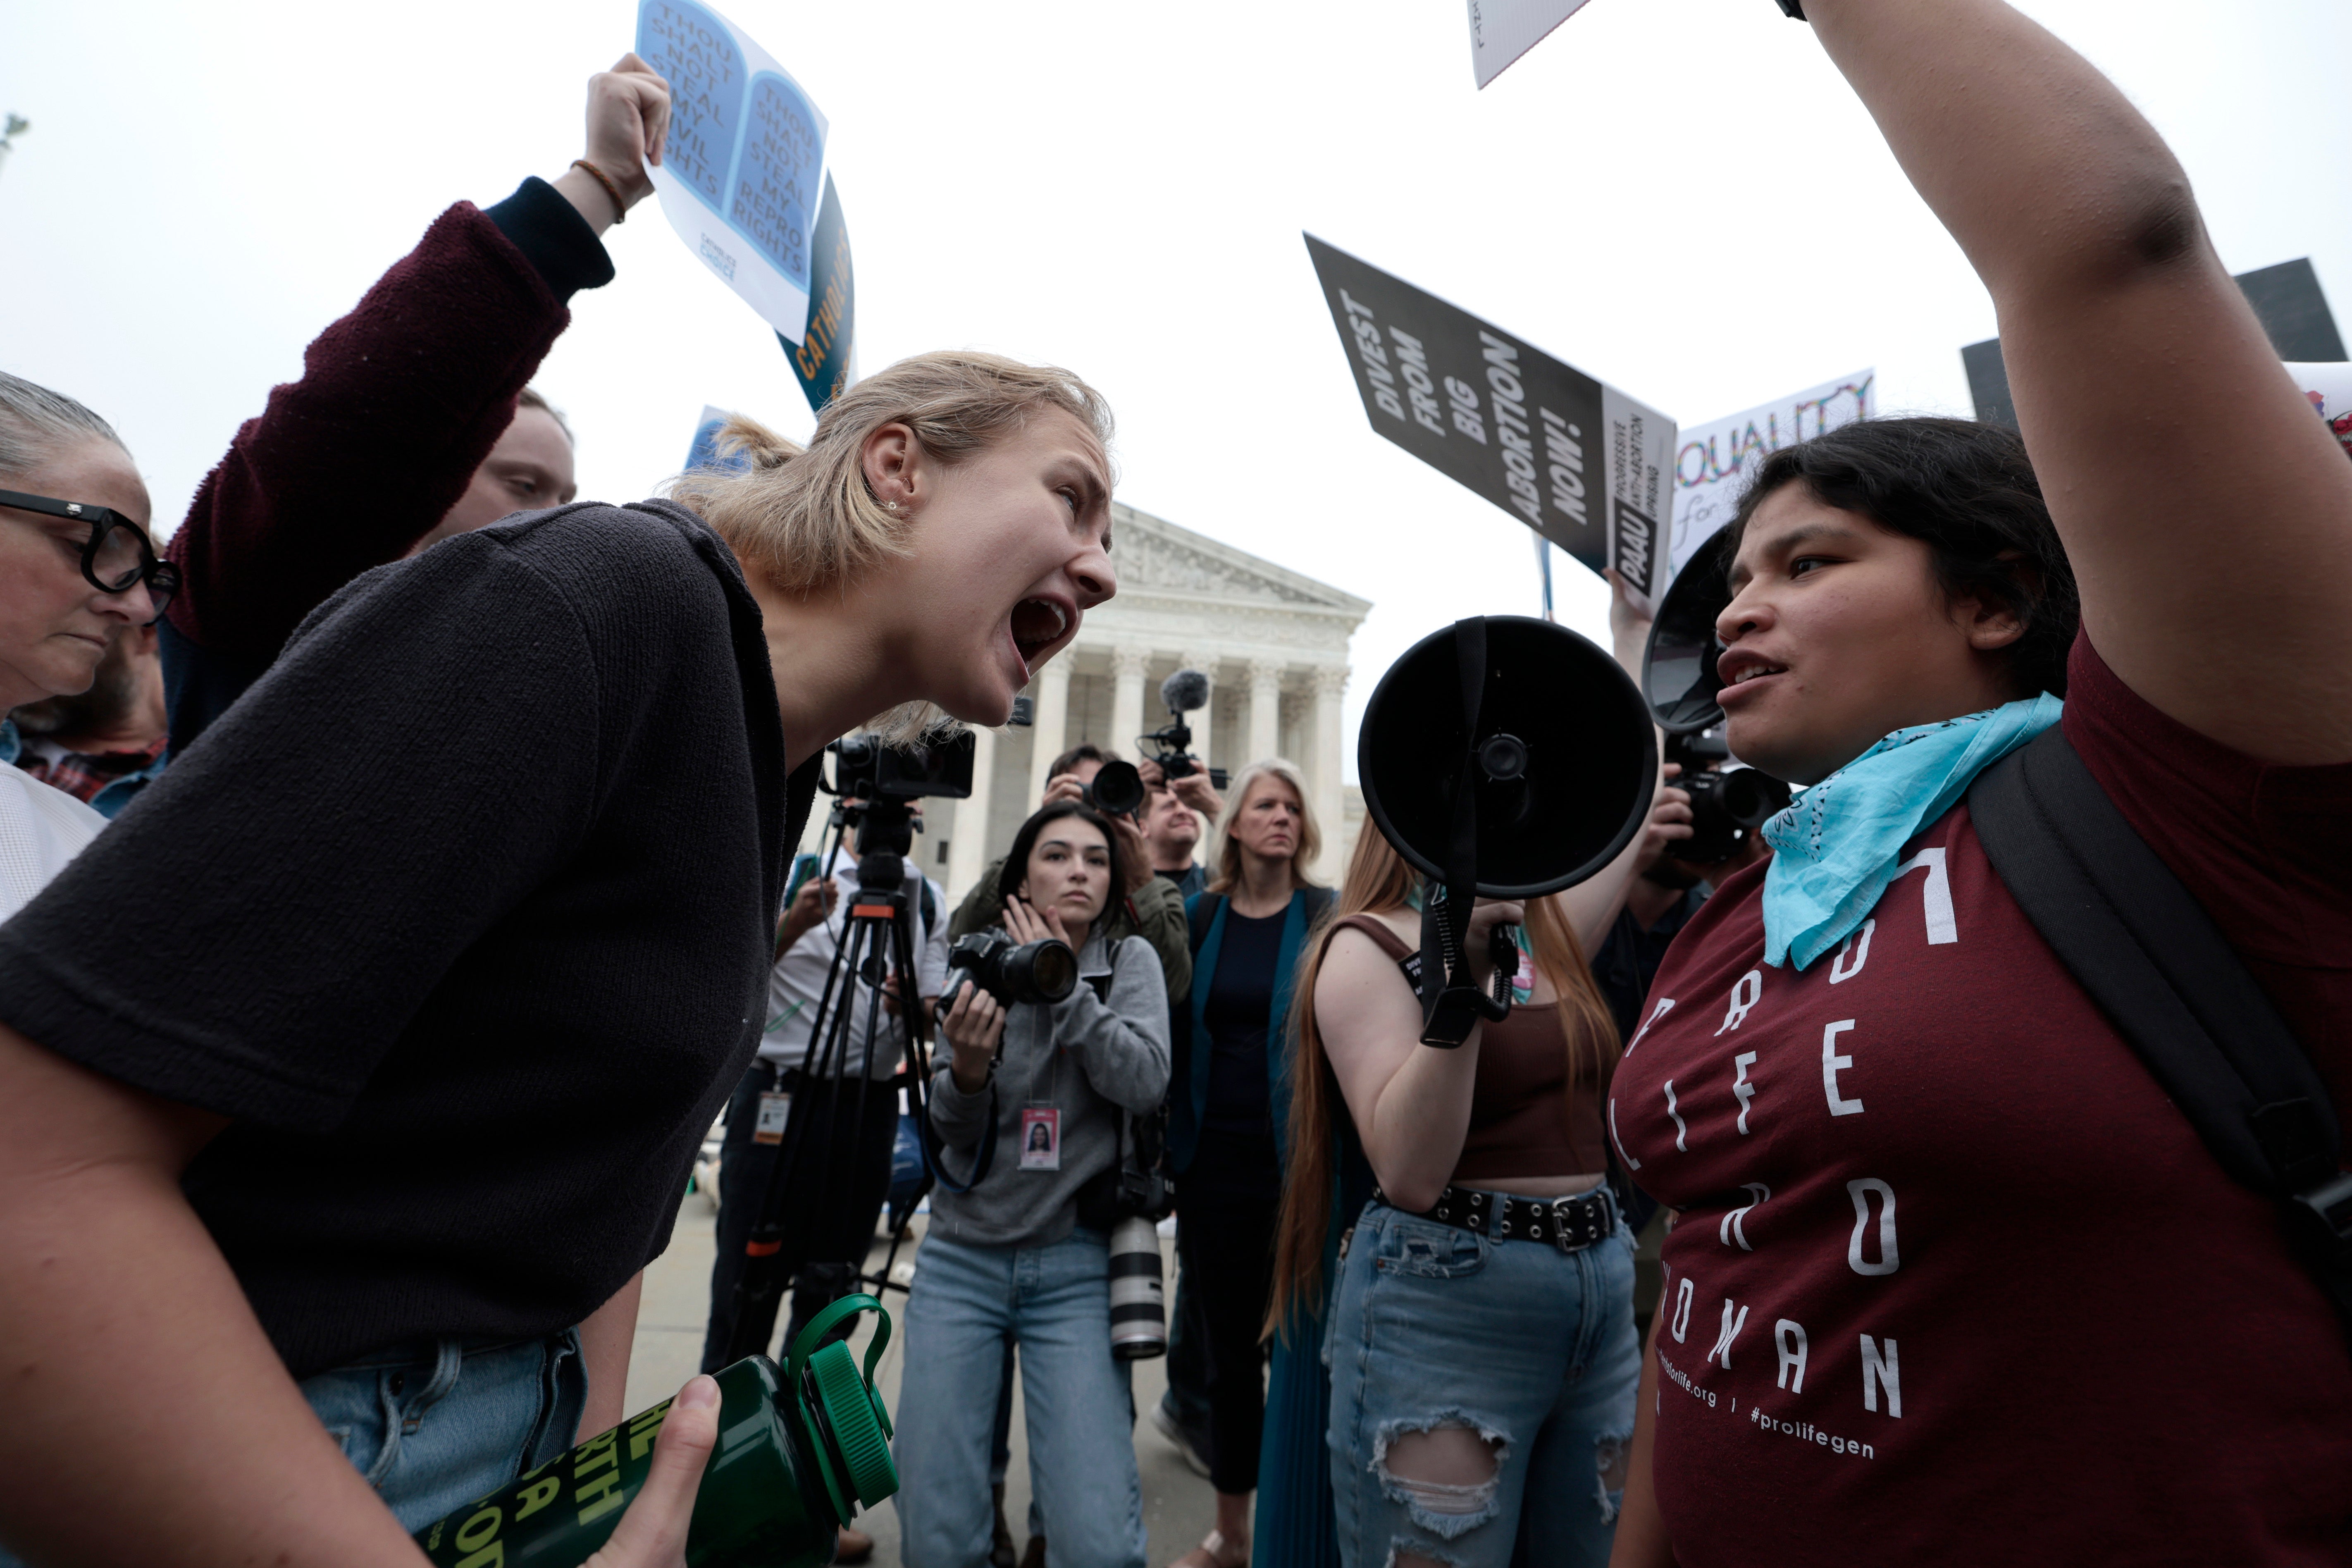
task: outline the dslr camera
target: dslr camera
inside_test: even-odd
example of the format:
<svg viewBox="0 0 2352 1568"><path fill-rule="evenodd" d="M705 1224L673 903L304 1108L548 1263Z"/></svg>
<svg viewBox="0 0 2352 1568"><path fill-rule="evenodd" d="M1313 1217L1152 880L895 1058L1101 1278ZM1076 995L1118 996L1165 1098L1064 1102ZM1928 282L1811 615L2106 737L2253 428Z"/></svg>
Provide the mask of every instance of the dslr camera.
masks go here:
<svg viewBox="0 0 2352 1568"><path fill-rule="evenodd" d="M1005 1007L1023 1003L1050 1005L1070 995L1077 982L1076 955L1066 942L1052 938L1017 944L1001 929L969 933L956 942L950 950L949 971L937 1006L942 1019L967 984L978 986Z"/></svg>
<svg viewBox="0 0 2352 1568"><path fill-rule="evenodd" d="M1131 816L1139 821L1149 794L1137 766L1122 760L1103 763L1091 782L1081 786L1083 799L1087 805L1108 816Z"/></svg>
<svg viewBox="0 0 2352 1568"><path fill-rule="evenodd" d="M1139 737L1167 780L1171 781L1202 772L1198 758L1190 752L1193 738L1184 714L1207 707L1210 694L1208 677L1200 670L1180 669L1162 682L1159 692L1171 721L1160 730ZM1227 787L1230 776L1224 768L1206 769L1212 786L1221 791Z"/></svg>
<svg viewBox="0 0 2352 1568"><path fill-rule="evenodd" d="M1684 772L1672 784L1689 795L1694 837L1668 847L1670 858L1697 865L1717 865L1733 856L1747 837L1788 805L1793 795L1789 784L1745 765L1718 771L1710 764L1729 759L1720 726L1696 733L1669 736L1665 759L1680 764Z"/></svg>

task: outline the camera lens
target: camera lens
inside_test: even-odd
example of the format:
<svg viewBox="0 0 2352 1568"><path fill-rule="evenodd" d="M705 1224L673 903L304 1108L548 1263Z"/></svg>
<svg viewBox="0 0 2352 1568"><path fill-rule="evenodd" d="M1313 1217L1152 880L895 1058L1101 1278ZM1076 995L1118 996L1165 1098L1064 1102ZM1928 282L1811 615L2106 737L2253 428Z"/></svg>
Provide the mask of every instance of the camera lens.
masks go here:
<svg viewBox="0 0 2352 1568"><path fill-rule="evenodd" d="M1139 771L1133 764L1121 761L1104 763L1097 773L1089 789L1089 797L1097 809L1113 815L1129 815L1141 807L1146 801L1147 792Z"/></svg>
<svg viewBox="0 0 2352 1568"><path fill-rule="evenodd" d="M1077 978L1076 954L1065 942L1048 939L1013 949L1003 955L1000 970L1006 987L1015 1000L1032 1003L1054 1003L1067 997L1075 988Z"/></svg>

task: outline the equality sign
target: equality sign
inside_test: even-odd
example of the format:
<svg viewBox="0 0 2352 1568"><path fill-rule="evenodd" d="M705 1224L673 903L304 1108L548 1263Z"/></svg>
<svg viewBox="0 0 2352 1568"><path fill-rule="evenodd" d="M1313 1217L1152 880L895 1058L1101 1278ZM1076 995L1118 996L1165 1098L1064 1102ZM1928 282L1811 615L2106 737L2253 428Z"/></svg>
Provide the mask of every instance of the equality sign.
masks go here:
<svg viewBox="0 0 2352 1568"><path fill-rule="evenodd" d="M1467 0L1475 84L1481 89L1585 4L1587 0Z"/></svg>
<svg viewBox="0 0 2352 1568"><path fill-rule="evenodd" d="M1374 431L1512 514L1595 572L1614 565L1638 591L1655 596L1666 583L1664 545L1676 428L1673 419L1475 316L1307 235L1306 240Z"/></svg>
<svg viewBox="0 0 2352 1568"><path fill-rule="evenodd" d="M1874 371L1864 370L1713 423L1684 430L1675 449L1668 580L1680 572L1702 544L1729 520L1747 484L1748 468L1773 451L1875 414Z"/></svg>
<svg viewBox="0 0 2352 1568"><path fill-rule="evenodd" d="M820 409L848 378L850 280L846 236L825 162L828 121L803 89L767 52L714 10L694 0L642 0L635 51L671 84L673 112L664 164L650 168L665 216L698 258L759 312L778 333L813 405Z"/></svg>

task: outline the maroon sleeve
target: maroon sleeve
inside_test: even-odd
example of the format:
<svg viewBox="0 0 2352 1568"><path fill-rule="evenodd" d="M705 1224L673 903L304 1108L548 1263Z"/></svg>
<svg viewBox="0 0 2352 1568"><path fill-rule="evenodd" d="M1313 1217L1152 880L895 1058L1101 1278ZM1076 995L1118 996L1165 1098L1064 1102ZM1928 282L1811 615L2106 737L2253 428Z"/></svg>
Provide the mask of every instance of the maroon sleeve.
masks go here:
<svg viewBox="0 0 2352 1568"><path fill-rule="evenodd" d="M2202 904L2270 994L2334 1089L2340 1117L2352 1128L2352 765L2286 766L2266 764L2210 739L2163 713L2124 685L2084 636L2072 653L2063 728L2087 765L2129 821Z"/></svg>
<svg viewBox="0 0 2352 1568"><path fill-rule="evenodd" d="M477 206L461 201L438 216L414 250L379 279L352 312L328 328L307 350L301 380L274 388L261 416L242 426L227 454L203 483L167 552L186 577L168 613L178 632L211 650L268 661L306 616L362 571L398 557L448 511L511 419L519 394L570 319L568 311L524 255Z"/></svg>

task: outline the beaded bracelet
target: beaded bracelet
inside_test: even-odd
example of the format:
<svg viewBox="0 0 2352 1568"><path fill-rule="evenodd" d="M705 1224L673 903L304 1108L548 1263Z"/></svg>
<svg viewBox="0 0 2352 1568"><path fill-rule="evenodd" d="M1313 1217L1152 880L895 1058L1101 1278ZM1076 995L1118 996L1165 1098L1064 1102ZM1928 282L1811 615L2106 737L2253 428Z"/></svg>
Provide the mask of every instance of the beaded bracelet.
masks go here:
<svg viewBox="0 0 2352 1568"><path fill-rule="evenodd" d="M625 223L627 206L614 181L593 163L584 159L574 159L571 166L586 172L604 188L615 208L614 225Z"/></svg>

